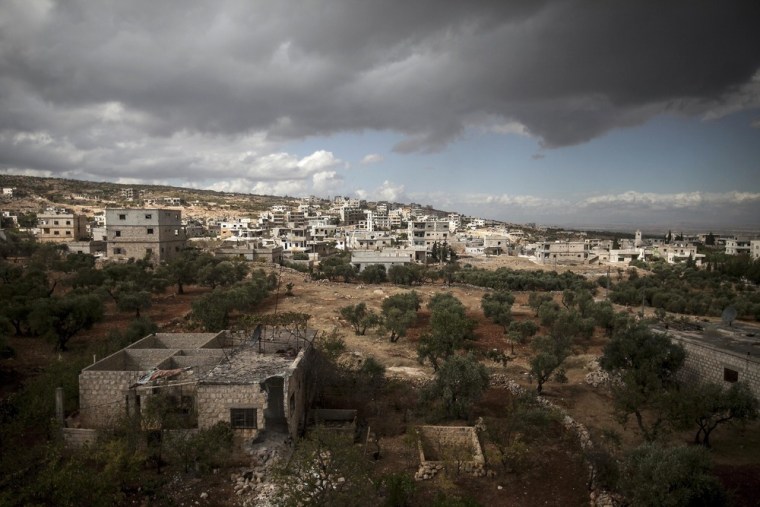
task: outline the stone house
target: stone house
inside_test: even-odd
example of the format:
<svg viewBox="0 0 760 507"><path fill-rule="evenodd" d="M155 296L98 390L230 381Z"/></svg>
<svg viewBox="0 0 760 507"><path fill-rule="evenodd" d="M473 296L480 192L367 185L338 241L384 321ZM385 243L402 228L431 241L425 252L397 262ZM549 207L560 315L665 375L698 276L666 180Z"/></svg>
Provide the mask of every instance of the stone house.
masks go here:
<svg viewBox="0 0 760 507"><path fill-rule="evenodd" d="M314 394L312 340L315 332L294 333L280 329L265 329L256 339L237 333L157 333L148 336L82 370L79 376L80 409L79 423L82 428L99 429L112 427L123 416L143 414L151 396L164 393L171 404L170 408L185 429L206 429L220 422L229 423L233 429L236 444L244 448L265 431L282 432L296 439L303 433L307 419L307 410Z"/></svg>

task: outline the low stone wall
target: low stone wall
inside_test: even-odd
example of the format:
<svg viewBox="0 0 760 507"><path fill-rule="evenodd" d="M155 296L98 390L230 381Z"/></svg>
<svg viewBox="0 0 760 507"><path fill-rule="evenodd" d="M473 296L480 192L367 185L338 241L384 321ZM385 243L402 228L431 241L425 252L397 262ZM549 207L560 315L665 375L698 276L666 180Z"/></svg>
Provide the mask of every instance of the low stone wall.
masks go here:
<svg viewBox="0 0 760 507"><path fill-rule="evenodd" d="M456 465L457 471L481 477L486 475L485 466L485 459L474 427L456 426L422 426L417 429L419 437L420 466L415 476L415 480L425 480L430 479L447 466Z"/></svg>
<svg viewBox="0 0 760 507"><path fill-rule="evenodd" d="M538 396L537 399L540 404L548 409L553 410L562 415L562 423L566 430L570 431L575 435L582 450L587 453L593 449L593 442L590 437L588 430L584 425L576 421L563 409L553 404L545 398ZM594 479L594 474L593 465L587 462L591 484L590 489L590 503L591 507L617 507L624 504L621 498L606 491L600 488ZM509 390L512 394L517 396L525 394L526 390L521 386L511 379L501 374L495 374L491 376L490 386L502 386Z"/></svg>
<svg viewBox="0 0 760 507"><path fill-rule="evenodd" d="M760 398L760 358L728 351L688 338L672 336L673 340L683 346L687 354L684 365L678 374L680 380L689 383L693 382L706 381L729 385L724 379L724 370L728 369L738 373L738 381L746 382L756 397Z"/></svg>
<svg viewBox="0 0 760 507"><path fill-rule="evenodd" d="M64 441L66 446L74 448L79 447L83 447L87 445L93 445L96 443L98 434L97 430L93 429L75 428L63 428L62 431Z"/></svg>

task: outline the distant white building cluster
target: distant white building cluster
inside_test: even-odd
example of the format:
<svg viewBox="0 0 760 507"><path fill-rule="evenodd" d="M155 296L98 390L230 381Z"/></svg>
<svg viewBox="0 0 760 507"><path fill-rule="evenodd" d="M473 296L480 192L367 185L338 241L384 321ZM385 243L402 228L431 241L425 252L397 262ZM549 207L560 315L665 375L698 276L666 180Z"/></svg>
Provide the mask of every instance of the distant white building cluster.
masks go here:
<svg viewBox="0 0 760 507"><path fill-rule="evenodd" d="M149 258L157 262L170 259L181 251L188 242L203 238L215 238L223 242L215 254L250 259L263 258L278 262L286 258L314 261L332 250L352 251L352 263L361 270L372 264L392 265L441 259L437 252L452 252L458 256L482 256L501 255L522 256L540 264L595 263L625 265L635 260L646 261L659 258L669 263L690 262L700 266L706 256L697 249L701 245L709 245L730 255L746 255L760 259L760 238L709 235L645 237L637 230L632 238L614 240L589 237L587 233L575 231L550 231L530 223L522 226L454 213L445 213L414 203L406 205L387 202L375 202L340 196L330 199L311 197L268 206L262 211L253 213L235 212L227 205L200 201L187 202L179 196L154 194L135 188L122 188L116 195L122 202L105 200L100 194L72 193L71 200L97 204L86 209L88 213L76 213L69 209L49 208L39 212L37 227L32 230L41 241L66 242L71 250L92 253L110 259ZM16 213L7 210L2 212L3 224L17 224ZM209 219L203 207L221 209L227 216ZM2 188L2 197L12 202L15 188Z"/></svg>

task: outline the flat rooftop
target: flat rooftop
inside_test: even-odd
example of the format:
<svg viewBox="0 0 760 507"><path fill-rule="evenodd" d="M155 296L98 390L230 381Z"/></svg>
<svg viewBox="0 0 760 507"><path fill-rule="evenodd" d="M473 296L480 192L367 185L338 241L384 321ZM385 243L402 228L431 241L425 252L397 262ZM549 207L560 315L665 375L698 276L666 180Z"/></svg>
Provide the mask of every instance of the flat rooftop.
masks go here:
<svg viewBox="0 0 760 507"><path fill-rule="evenodd" d="M254 384L272 376L283 375L301 359L299 353L313 341L316 331L307 331L304 338L283 330L265 329L259 341L239 333L159 333L148 335L125 348L83 369L81 373L96 372L129 372L142 373L158 370L187 369L185 376L206 384Z"/></svg>
<svg viewBox="0 0 760 507"><path fill-rule="evenodd" d="M679 329L672 326L668 328L661 326L653 326L654 330L671 335L675 338L690 341L742 356L747 356L756 361L760 361L760 326L744 322L734 322L732 326L728 326L722 323L715 323L699 322L700 329Z"/></svg>
<svg viewBox="0 0 760 507"><path fill-rule="evenodd" d="M304 349L312 343L316 332L307 330L305 339L293 336L285 331L271 337L266 331L260 341L247 340L227 353L227 360L219 364L199 378L199 383L206 384L255 384L273 376L282 376L300 360Z"/></svg>

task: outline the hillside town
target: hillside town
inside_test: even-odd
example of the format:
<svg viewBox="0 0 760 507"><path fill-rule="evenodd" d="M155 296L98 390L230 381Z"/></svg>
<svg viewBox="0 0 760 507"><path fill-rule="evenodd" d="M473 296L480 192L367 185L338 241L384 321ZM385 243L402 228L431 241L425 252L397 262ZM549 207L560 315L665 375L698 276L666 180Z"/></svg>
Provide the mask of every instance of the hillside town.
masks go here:
<svg viewBox="0 0 760 507"><path fill-rule="evenodd" d="M459 257L510 256L526 258L538 264L558 265L573 264L626 266L635 261L662 259L670 264L689 262L701 267L705 255L700 250L706 247L733 256L747 254L753 259L760 259L760 237L717 235L707 231L697 234L669 233L665 235L645 235L639 230L615 239L596 238L586 232L555 229L530 224L518 225L452 212L437 211L428 206L369 201L348 197L291 199L256 213L233 212L227 204L199 201L185 202L184 198L124 187L115 198L106 200L87 194L71 194L61 199L70 205L49 205L25 212L34 214L37 223L21 226L40 240L67 244L69 251L91 254L103 259L118 260L150 258L157 263L170 259L195 241L216 240L215 254L222 257L265 258L272 261L305 260L318 263L321 256L337 250L352 252L351 263L360 271L369 265L381 264L387 269L394 265L439 262L438 250L448 250ZM19 208L14 206L14 188L5 187L0 201L3 224L19 227Z"/></svg>

